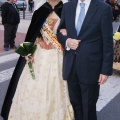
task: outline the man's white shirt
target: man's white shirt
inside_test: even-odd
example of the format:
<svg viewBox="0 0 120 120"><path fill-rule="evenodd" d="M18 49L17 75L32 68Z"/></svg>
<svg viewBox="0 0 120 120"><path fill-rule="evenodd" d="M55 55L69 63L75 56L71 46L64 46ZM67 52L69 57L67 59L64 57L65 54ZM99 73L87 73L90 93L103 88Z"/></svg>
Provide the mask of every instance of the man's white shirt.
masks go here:
<svg viewBox="0 0 120 120"><path fill-rule="evenodd" d="M80 4L81 3L83 2L80 0L78 0L78 3L76 9L76 13L75 24L75 28L77 26L78 20L80 13L81 9ZM82 3L85 3L85 16L87 12L90 4L91 0L86 0Z"/></svg>
<svg viewBox="0 0 120 120"><path fill-rule="evenodd" d="M76 6L76 11L75 24L75 29L77 26L77 24L79 16L81 10L80 3L81 3L83 2L80 0L78 0L77 7ZM85 16L87 13L88 9L90 5L91 0L85 0L83 3L85 3ZM67 41L69 38L66 40L66 50L70 51L69 50L71 49L67 46Z"/></svg>

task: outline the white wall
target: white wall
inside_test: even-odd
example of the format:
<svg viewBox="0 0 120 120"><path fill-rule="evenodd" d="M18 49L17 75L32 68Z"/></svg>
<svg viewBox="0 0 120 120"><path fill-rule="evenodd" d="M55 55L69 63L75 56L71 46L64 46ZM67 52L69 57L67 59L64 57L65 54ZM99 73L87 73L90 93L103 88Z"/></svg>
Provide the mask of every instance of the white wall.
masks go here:
<svg viewBox="0 0 120 120"><path fill-rule="evenodd" d="M36 6L38 2L43 1L41 0L34 0L35 4L35 6Z"/></svg>

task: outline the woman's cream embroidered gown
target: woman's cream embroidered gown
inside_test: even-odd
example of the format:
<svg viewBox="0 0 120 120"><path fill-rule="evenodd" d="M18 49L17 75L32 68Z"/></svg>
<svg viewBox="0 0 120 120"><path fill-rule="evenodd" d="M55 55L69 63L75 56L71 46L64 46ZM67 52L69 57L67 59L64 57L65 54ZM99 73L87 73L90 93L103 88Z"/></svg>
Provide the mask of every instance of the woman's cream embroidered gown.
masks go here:
<svg viewBox="0 0 120 120"><path fill-rule="evenodd" d="M38 43L37 45L37 49L34 55L34 58L35 62L33 65L36 79L34 81L32 78L29 71L28 65L26 64L19 81L17 88L10 111L8 120L73 120L73 112L72 107L69 100L68 90L67 83L62 78L62 53L59 52L58 49L49 49L51 50L42 49ZM48 24L55 34L60 21L59 19L50 19Z"/></svg>

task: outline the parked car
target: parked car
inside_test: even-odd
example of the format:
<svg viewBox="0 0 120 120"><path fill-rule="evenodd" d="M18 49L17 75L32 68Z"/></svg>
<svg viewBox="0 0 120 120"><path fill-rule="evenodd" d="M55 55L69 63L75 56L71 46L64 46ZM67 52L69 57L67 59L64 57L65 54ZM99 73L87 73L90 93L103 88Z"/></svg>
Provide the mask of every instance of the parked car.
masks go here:
<svg viewBox="0 0 120 120"><path fill-rule="evenodd" d="M14 1L16 4L19 10L26 10L27 6L27 4L26 0L14 0Z"/></svg>
<svg viewBox="0 0 120 120"><path fill-rule="evenodd" d="M14 4L15 2L16 4L17 5L19 10L26 10L27 6L27 4L26 0L14 0ZM1 5L7 1L8 0L0 0L0 11L1 9ZM24 8L23 6L24 4Z"/></svg>

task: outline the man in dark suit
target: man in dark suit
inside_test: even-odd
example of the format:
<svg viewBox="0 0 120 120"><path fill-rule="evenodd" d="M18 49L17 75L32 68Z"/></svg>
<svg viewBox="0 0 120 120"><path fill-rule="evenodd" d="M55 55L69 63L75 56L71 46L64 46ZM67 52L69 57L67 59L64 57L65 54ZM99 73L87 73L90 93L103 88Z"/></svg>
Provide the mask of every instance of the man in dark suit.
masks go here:
<svg viewBox="0 0 120 120"><path fill-rule="evenodd" d="M108 77L108 76L112 75L113 53L113 39L112 34L113 36L112 19L112 14L111 7L107 4L101 1L97 0L75 0L77 1L72 1L65 4L63 8L60 25L59 26L58 30L58 34L57 34L59 42L61 43L64 48L63 69L63 80L67 80L70 98L71 103L73 107L75 116L75 120L97 120L96 113L96 104L98 99L99 93L99 86L107 81ZM66 29L67 31L67 36L64 36L60 33L62 33L61 29Z"/></svg>

